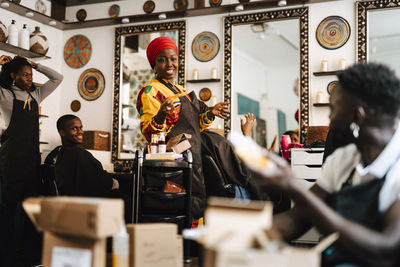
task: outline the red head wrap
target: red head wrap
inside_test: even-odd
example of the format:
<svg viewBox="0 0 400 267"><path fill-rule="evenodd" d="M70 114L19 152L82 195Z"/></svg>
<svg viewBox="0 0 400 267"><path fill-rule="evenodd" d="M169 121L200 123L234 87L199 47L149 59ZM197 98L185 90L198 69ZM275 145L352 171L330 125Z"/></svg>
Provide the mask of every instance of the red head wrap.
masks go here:
<svg viewBox="0 0 400 267"><path fill-rule="evenodd" d="M164 50L169 48L175 51L178 56L178 49L175 43L171 38L167 37L159 37L155 39L148 45L147 50L147 57L152 69L154 69L155 63L155 61L158 55Z"/></svg>

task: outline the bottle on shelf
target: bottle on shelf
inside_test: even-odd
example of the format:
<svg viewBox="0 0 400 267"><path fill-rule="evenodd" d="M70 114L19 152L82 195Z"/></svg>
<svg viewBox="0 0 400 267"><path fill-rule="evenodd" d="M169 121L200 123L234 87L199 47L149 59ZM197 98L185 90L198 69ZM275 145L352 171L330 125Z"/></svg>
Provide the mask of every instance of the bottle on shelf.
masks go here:
<svg viewBox="0 0 400 267"><path fill-rule="evenodd" d="M154 154L158 153L158 135L156 134L152 134L151 137L150 150L150 154Z"/></svg>
<svg viewBox="0 0 400 267"><path fill-rule="evenodd" d="M159 137L158 146L158 153L166 153L166 145L165 136L165 132L161 132Z"/></svg>
<svg viewBox="0 0 400 267"><path fill-rule="evenodd" d="M122 220L121 225L120 232L114 235L112 241L112 262L113 262L112 266L115 267L129 267L129 236L127 232L124 220Z"/></svg>
<svg viewBox="0 0 400 267"><path fill-rule="evenodd" d="M18 45L19 47L24 49L29 50L30 42L30 33L28 29L27 28L27 24L23 24L23 28L19 31L19 38Z"/></svg>
<svg viewBox="0 0 400 267"><path fill-rule="evenodd" d="M9 25L8 29L9 35L8 39L8 43L15 46L18 46L18 29L16 24L14 23L17 21L13 20L12 19L12 23Z"/></svg>

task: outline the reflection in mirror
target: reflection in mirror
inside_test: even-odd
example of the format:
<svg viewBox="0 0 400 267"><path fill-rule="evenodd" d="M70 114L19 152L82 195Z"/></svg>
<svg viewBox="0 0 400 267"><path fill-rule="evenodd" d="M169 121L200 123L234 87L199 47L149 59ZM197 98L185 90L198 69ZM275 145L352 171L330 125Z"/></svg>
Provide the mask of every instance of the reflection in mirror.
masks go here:
<svg viewBox="0 0 400 267"><path fill-rule="evenodd" d="M134 158L135 152L138 148L144 147L147 143L140 130L140 118L136 108L137 96L140 90L154 78L154 73L147 59L146 50L149 43L154 39L161 36L166 36L171 38L177 43L179 51L179 61L183 63L179 65L178 74L178 83L183 84L184 80L184 35L185 22L172 22L159 24L139 26L134 26L118 28L116 30L115 65L114 96L113 125L112 162L118 165L129 165L129 160Z"/></svg>
<svg viewBox="0 0 400 267"><path fill-rule="evenodd" d="M285 131L299 129L301 142L305 142L305 135L308 123L308 8L298 8L252 14L225 17L225 42L224 61L225 65L224 86L224 101L231 101L231 118L224 122L225 131L240 130L240 117L249 112L255 114L257 118L257 124L252 135L260 145L269 148L276 135L278 140ZM295 118L297 111L299 123Z"/></svg>
<svg viewBox="0 0 400 267"><path fill-rule="evenodd" d="M385 64L392 68L396 73L399 78L400 76L400 26L399 22L400 12L400 0L391 0L389 1L367 1L357 2L358 26L358 33L357 37L358 47L358 55L357 57L359 62L376 62ZM399 8L393 8L397 6Z"/></svg>
<svg viewBox="0 0 400 267"><path fill-rule="evenodd" d="M253 136L258 143L265 147L270 146L275 136L280 137L285 131L298 129L299 125L295 115L299 108L299 86L297 85L300 72L299 65L299 26L298 19L263 22L234 26L232 30L233 43L232 54L232 88L231 93L232 103L232 129L240 131L240 115L252 113L257 117L256 126L253 132Z"/></svg>

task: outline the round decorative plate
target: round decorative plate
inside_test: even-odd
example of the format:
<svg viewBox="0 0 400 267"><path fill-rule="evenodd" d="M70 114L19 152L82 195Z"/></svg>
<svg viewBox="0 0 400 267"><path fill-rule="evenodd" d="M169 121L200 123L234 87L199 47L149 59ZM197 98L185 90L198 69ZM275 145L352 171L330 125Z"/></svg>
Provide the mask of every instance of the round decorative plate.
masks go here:
<svg viewBox="0 0 400 267"><path fill-rule="evenodd" d="M71 110L74 112L76 112L80 110L81 106L81 105L80 101L76 100L73 100L70 105Z"/></svg>
<svg viewBox="0 0 400 267"><path fill-rule="evenodd" d="M202 88L199 92L199 96L200 100L204 101L208 101L211 98L212 94L211 90L208 88Z"/></svg>
<svg viewBox="0 0 400 267"><path fill-rule="evenodd" d="M92 68L83 72L80 77L78 83L78 90L82 98L86 100L91 101L96 99L100 97L104 90L105 84L105 80L103 75L98 69Z"/></svg>
<svg viewBox="0 0 400 267"><path fill-rule="evenodd" d="M86 65L90 58L92 53L92 49L91 44L89 40L86 36L82 35L74 35L67 41L64 47L64 59L67 65L75 69L80 68Z"/></svg>
<svg viewBox="0 0 400 267"><path fill-rule="evenodd" d="M150 1L146 1L143 6L143 9L145 13L151 13L153 12L155 8L155 4L154 1L148 0Z"/></svg>
<svg viewBox="0 0 400 267"><path fill-rule="evenodd" d="M76 18L77 18L79 22L83 22L86 18L87 17L87 13L85 9L79 9L76 14Z"/></svg>
<svg viewBox="0 0 400 267"><path fill-rule="evenodd" d="M331 94L336 86L339 84L339 81L331 81L327 86L327 90L328 94Z"/></svg>
<svg viewBox="0 0 400 267"><path fill-rule="evenodd" d="M111 5L108 11L110 17L113 18L118 17L118 16L120 12L120 6L115 4L113 5Z"/></svg>
<svg viewBox="0 0 400 267"><path fill-rule="evenodd" d="M209 0L209 3L211 7L217 7L221 5L222 4L222 0Z"/></svg>
<svg viewBox="0 0 400 267"><path fill-rule="evenodd" d="M45 4L43 0L37 0L35 4L35 10L43 14L45 14L47 10L46 4Z"/></svg>
<svg viewBox="0 0 400 267"><path fill-rule="evenodd" d="M343 46L348 40L350 36L350 32L351 30L349 24L343 17L337 16L329 16L322 20L318 26L316 32L316 38L319 44L323 47L330 50L337 49Z"/></svg>
<svg viewBox="0 0 400 267"><path fill-rule="evenodd" d="M174 8L176 10L183 10L187 9L188 5L188 0L174 0L174 4L173 2Z"/></svg>
<svg viewBox="0 0 400 267"><path fill-rule="evenodd" d="M192 43L192 52L194 57L198 60L202 62L206 62L211 60L218 54L220 46L220 43L218 38L214 33L210 32L202 32L195 37Z"/></svg>

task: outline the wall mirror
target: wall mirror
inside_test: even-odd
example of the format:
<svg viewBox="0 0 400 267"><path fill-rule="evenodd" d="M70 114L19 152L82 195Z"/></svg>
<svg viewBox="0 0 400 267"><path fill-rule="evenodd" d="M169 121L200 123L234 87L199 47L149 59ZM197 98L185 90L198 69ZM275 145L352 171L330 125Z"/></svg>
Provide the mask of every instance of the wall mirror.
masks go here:
<svg viewBox="0 0 400 267"><path fill-rule="evenodd" d="M179 51L179 66L177 80L179 84L183 85L185 80L185 46L186 26L185 21L177 21L164 23L145 25L120 27L115 29L114 79L113 118L112 151L112 163L125 167L131 166L132 160L137 149L144 146L146 142L140 131L140 119L136 109L137 95L141 88L154 78L154 74L147 60L146 51L147 45L155 38L162 36L166 36L171 38L176 41Z"/></svg>
<svg viewBox="0 0 400 267"><path fill-rule="evenodd" d="M399 78L400 76L400 26L399 22L400 14L400 0L389 0L387 1L367 1L357 2L357 58L359 62L376 62L385 64L392 68L396 73Z"/></svg>
<svg viewBox="0 0 400 267"><path fill-rule="evenodd" d="M224 101L231 101L231 118L224 121L224 128L226 132L233 130L240 130L240 117L244 114L250 112L256 115L257 121L253 136L258 143L265 147L270 146L275 136L279 139L284 131L299 129L301 142L305 142L305 135L309 120L309 83L308 32L308 7L290 9L226 17L224 23L225 44L224 59ZM296 112L299 120L295 120Z"/></svg>

